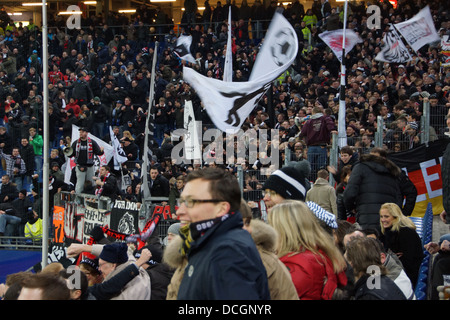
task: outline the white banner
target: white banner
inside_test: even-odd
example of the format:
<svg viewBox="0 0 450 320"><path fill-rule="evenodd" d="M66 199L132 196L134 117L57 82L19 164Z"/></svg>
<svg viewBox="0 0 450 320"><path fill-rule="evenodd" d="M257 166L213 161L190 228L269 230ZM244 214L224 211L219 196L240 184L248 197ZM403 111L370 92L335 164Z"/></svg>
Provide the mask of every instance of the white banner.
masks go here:
<svg viewBox="0 0 450 320"><path fill-rule="evenodd" d="M183 67L183 77L196 91L203 103L211 119L217 127L224 132L235 133L239 130L245 120L254 108L256 104L269 87L271 83L291 65L297 55L298 45L298 40L294 30L289 22L285 19L281 13L277 12L274 15L260 52L257 56L249 81L245 82L228 82L206 77L188 67Z"/></svg>
<svg viewBox="0 0 450 320"><path fill-rule="evenodd" d="M184 108L184 127L188 132L184 135L185 147L185 158L191 160L196 159L200 159L202 158L200 146L198 138L198 129L194 114L192 103L190 100L186 100Z"/></svg>
<svg viewBox="0 0 450 320"><path fill-rule="evenodd" d="M338 29L336 30L324 32L318 35L324 42L330 48L341 63L342 63L343 35L344 29ZM345 38L345 53L348 54L354 47L358 43L364 42L357 33L352 30L346 29Z"/></svg>
<svg viewBox="0 0 450 320"><path fill-rule="evenodd" d="M231 82L233 77L233 73L232 46L232 38L231 17L231 6L229 6L228 25L228 33L227 44L225 61L224 66L223 81L227 82Z"/></svg>
<svg viewBox="0 0 450 320"><path fill-rule="evenodd" d="M400 33L413 50L418 51L422 47L427 44L442 40L436 30L431 14L429 6L426 6L416 15L412 18L406 21L394 24L395 27Z"/></svg>
<svg viewBox="0 0 450 320"><path fill-rule="evenodd" d="M113 147L104 141L90 133L89 132L88 137L95 141L99 146L104 148L104 154L98 157L98 161L96 160L94 165L96 170L102 165L107 165L113 156ZM65 177L64 182L70 185L70 178L72 173L72 169L76 166L73 156L66 161ZM72 125L72 129L71 142L75 142L79 137L79 127L75 125Z"/></svg>

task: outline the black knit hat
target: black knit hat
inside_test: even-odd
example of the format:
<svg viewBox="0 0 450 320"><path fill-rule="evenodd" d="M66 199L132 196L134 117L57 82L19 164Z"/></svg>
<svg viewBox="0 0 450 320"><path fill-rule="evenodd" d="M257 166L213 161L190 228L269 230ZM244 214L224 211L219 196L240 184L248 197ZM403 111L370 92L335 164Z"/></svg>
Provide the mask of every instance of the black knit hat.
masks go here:
<svg viewBox="0 0 450 320"><path fill-rule="evenodd" d="M263 190L268 189L273 190L286 199L301 200L305 200L306 190L306 181L305 177L302 172L294 167L284 167L275 171L270 175L266 181L263 186Z"/></svg>
<svg viewBox="0 0 450 320"><path fill-rule="evenodd" d="M126 244L124 243L119 243L115 242L104 246L99 258L105 261L112 263L120 264L124 263L128 261L128 256L127 252L128 248Z"/></svg>

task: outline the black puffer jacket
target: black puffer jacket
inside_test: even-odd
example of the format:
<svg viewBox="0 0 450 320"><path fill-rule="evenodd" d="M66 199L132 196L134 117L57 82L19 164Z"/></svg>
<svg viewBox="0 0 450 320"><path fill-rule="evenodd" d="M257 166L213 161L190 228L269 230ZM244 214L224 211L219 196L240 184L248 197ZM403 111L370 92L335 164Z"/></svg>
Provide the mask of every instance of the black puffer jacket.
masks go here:
<svg viewBox="0 0 450 320"><path fill-rule="evenodd" d="M385 158L370 154L360 156L360 162L353 167L347 186L344 192L344 203L347 210L351 210L356 209L356 220L363 229L372 228L380 230L379 215L379 210L382 204L389 202L395 203L402 207L400 189L398 181L401 172L400 168L391 161Z"/></svg>

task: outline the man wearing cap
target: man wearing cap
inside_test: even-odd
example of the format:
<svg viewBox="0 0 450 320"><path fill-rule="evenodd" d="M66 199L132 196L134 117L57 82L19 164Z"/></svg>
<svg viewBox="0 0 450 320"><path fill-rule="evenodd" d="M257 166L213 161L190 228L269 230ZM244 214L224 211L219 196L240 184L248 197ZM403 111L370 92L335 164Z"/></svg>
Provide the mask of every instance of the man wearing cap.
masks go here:
<svg viewBox="0 0 450 320"><path fill-rule="evenodd" d="M75 167L76 176L76 180L75 193L81 193L84 187L85 180L91 180L94 175L94 157L102 155L104 154L103 147L99 147L95 140L91 139L88 135L89 133L87 127L80 127L79 130L80 137L72 143L72 153L67 155L68 158L75 157L76 169Z"/></svg>
<svg viewBox="0 0 450 320"><path fill-rule="evenodd" d="M75 257L83 252L88 252L99 258L98 263L98 268L101 272L103 276L103 280L102 284L97 284L89 289L94 296L99 300L150 300L151 294L151 284L149 275L142 265L150 260L151 256L151 252L146 248L142 250L141 255L138 260L133 256L131 248L129 249L125 243L114 242L114 243L104 245L98 244L91 245L81 244L72 244L67 250L67 257ZM112 292L116 292L112 298L111 299Z"/></svg>
<svg viewBox="0 0 450 320"><path fill-rule="evenodd" d="M286 199L300 200L304 201L309 186L306 185L306 179L303 173L295 167L288 166L277 170L272 173L265 182L263 186L264 194L263 200L267 208L268 212L277 204L282 202Z"/></svg>

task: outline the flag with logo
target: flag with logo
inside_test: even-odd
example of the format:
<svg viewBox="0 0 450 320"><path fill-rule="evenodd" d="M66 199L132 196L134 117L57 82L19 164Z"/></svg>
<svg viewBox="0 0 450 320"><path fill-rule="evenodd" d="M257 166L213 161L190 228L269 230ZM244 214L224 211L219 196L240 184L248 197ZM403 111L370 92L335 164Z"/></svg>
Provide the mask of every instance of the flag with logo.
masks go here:
<svg viewBox="0 0 450 320"><path fill-rule="evenodd" d="M196 64L196 61L190 50L192 43L192 36L188 35L180 35L177 39L176 46L174 49L174 53L181 59L191 63Z"/></svg>
<svg viewBox="0 0 450 320"><path fill-rule="evenodd" d="M375 60L384 62L393 63L405 63L413 59L408 49L405 45L393 26L391 24L389 31L384 34L383 41L384 45L380 51L375 58Z"/></svg>
<svg viewBox="0 0 450 320"><path fill-rule="evenodd" d="M218 129L228 133L236 133L240 128L259 100L270 87L272 82L290 66L296 57L298 49L298 39L292 26L280 12L276 12L273 17L272 21L266 34L264 42L256 59L249 81L243 82L228 82L206 77L192 69L187 67L183 67L183 74L184 80L190 84L196 91L203 103L208 114Z"/></svg>
<svg viewBox="0 0 450 320"><path fill-rule="evenodd" d="M117 170L121 169L120 168L122 163L125 163L128 159L117 137L114 133L111 126L109 127L111 143L113 149L114 169Z"/></svg>
<svg viewBox="0 0 450 320"><path fill-rule="evenodd" d="M338 29L336 30L324 32L318 35L326 45L330 48L341 63L342 63L343 41L344 29ZM348 54L354 47L358 43L364 42L361 38L355 31L347 29L345 33L345 53Z"/></svg>
<svg viewBox="0 0 450 320"><path fill-rule="evenodd" d="M439 35L436 30L429 6L426 6L417 14L412 18L406 21L394 24L395 27L405 40L409 44L413 50L417 51L425 45L431 43L436 42L441 40Z"/></svg>

